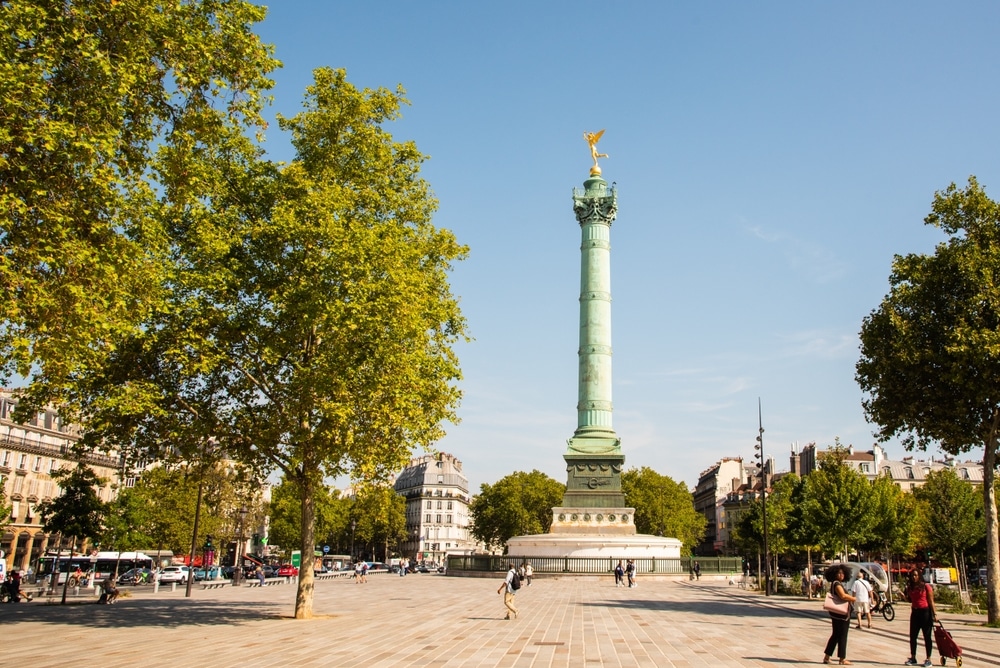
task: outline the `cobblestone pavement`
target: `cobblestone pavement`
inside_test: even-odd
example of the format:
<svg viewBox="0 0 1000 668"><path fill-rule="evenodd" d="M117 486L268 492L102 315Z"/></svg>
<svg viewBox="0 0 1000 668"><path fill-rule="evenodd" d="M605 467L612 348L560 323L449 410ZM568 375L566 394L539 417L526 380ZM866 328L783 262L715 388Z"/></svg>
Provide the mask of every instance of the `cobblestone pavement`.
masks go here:
<svg viewBox="0 0 1000 668"><path fill-rule="evenodd" d="M222 661L235 666L438 667L621 667L780 666L787 668L819 664L831 627L819 601L765 596L705 578L698 582L641 580L636 589L616 588L611 580L536 579L531 587L523 587L516 597L519 618L505 622L502 597L496 593L501 579L474 579L419 573L402 578L392 575L374 576L363 586L346 579L317 582L313 620L292 620L295 585L207 590L196 587L191 598L184 598L182 589L153 594L150 587L135 588L135 594L109 607L82 603L94 598L82 595L71 605L46 605L44 601L0 606L0 666L33 667L80 665L98 666L209 665ZM907 634L909 611L902 604L893 623L876 618L874 630L851 629L847 656L856 665L901 665L908 655ZM964 651L964 666L1000 666L1000 631L980 626L985 617L941 615ZM934 665L941 665L935 648Z"/></svg>

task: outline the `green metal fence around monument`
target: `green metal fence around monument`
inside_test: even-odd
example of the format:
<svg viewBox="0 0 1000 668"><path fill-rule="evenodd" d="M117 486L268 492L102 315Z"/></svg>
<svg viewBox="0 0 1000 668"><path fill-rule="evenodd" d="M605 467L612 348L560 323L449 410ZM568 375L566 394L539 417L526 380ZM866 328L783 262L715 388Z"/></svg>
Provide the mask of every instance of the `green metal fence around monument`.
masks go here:
<svg viewBox="0 0 1000 668"><path fill-rule="evenodd" d="M592 557L525 557L512 554L508 555L449 555L447 563L447 573L451 575L483 576L489 574L501 574L507 571L509 562L519 566L526 561L530 563L536 575L604 575L612 573L619 560L626 561L625 557ZM692 572L694 561L699 563L701 575L731 575L740 573L742 566L740 557L685 557L681 558L634 558L638 575L682 575Z"/></svg>

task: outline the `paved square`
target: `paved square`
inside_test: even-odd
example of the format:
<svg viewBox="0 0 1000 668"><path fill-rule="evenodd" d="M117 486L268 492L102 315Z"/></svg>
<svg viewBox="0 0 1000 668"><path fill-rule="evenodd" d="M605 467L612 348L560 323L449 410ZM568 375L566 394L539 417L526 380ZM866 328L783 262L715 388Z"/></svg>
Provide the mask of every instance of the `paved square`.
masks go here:
<svg viewBox="0 0 1000 668"><path fill-rule="evenodd" d="M536 579L531 587L522 587L515 600L521 612L517 620L504 621L503 597L495 593L501 580L448 577L435 574L415 574L403 578L393 575L371 576L367 585L340 578L316 583L315 620L292 620L295 584L252 589L231 587L205 591L196 586L190 600L181 591L152 593L151 587L135 588L135 595L112 606L80 604L61 606L35 602L0 606L0 627L3 639L0 665L27 668L86 664L103 668L120 666L185 665L385 667L619 667L780 666L787 668L819 664L831 628L819 601L764 596L703 578L700 582L640 580L637 589L616 588L612 580ZM908 608L902 604L893 623L877 617L873 631L851 629L847 656L856 665L901 665L907 656ZM1000 665L1000 631L975 625L986 618L941 615L965 653L964 666Z"/></svg>

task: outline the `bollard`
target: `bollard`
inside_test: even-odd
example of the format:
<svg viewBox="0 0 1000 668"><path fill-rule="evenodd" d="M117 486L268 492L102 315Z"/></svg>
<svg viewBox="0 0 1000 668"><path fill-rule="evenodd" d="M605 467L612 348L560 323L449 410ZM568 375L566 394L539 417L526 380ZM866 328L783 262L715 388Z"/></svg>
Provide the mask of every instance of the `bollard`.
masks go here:
<svg viewBox="0 0 1000 668"><path fill-rule="evenodd" d="M154 594L158 593L159 588L160 584L158 579L157 579L155 580L154 581L154 588L153 590Z"/></svg>
<svg viewBox="0 0 1000 668"><path fill-rule="evenodd" d="M176 592L177 583L178 582L175 581L171 582L171 592Z"/></svg>

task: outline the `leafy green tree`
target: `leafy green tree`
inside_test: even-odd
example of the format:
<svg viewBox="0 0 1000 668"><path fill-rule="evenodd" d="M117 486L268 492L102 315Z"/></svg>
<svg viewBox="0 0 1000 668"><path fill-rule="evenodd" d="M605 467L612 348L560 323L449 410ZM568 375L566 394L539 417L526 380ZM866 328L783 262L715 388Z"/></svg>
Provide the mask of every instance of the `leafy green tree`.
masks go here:
<svg viewBox="0 0 1000 668"><path fill-rule="evenodd" d="M197 196L202 152L225 134L261 126L262 93L272 85L267 75L278 63L250 27L264 18L265 9L241 0L193 0L186 2L79 0L21 0L0 5L0 154L0 291L11 298L0 300L0 379L14 372L37 381L18 409L24 413L57 397L76 373L98 366L118 335L136 331L162 296L166 231L159 215L160 197L184 192Z"/></svg>
<svg viewBox="0 0 1000 668"><path fill-rule="evenodd" d="M74 469L60 468L50 474L59 485L62 491L60 496L38 504L37 509L43 525L48 533L57 532L64 536L71 536L73 541L72 546L79 542L96 539L100 536L108 505L100 499L98 490L106 482L81 461ZM67 577L63 587L62 603L66 604L66 596L69 579ZM58 569L54 569L52 586L55 586Z"/></svg>
<svg viewBox="0 0 1000 668"><path fill-rule="evenodd" d="M803 492L803 509L814 522L824 528L818 537L823 548L832 551L847 553L851 545L856 545L868 539L875 524L875 502L870 485L866 478L856 470L843 463L847 450L839 446L839 439L835 445L822 459L818 468L805 477L805 486Z"/></svg>
<svg viewBox="0 0 1000 668"><path fill-rule="evenodd" d="M984 494L988 580L988 622L1000 624L1000 541L994 485L1000 424L1000 387L993 381L1000 372L1000 204L990 199L973 176L964 190L952 183L945 191L936 193L925 223L942 229L950 238L937 246L934 255L914 254L894 257L888 295L864 320L861 331L861 353L855 378L866 395L863 405L868 419L879 426L877 436L884 440L899 435L907 448L924 448L935 442L948 453L956 455L983 447Z"/></svg>
<svg viewBox="0 0 1000 668"><path fill-rule="evenodd" d="M286 546L301 546L301 494L292 482L282 479L279 484L272 488L269 510L270 519L269 534L271 545ZM342 498L338 489L327 487L318 491L314 497L315 515L314 532L318 543L340 543L337 537L344 534L349 523L353 501L348 498Z"/></svg>
<svg viewBox="0 0 1000 668"><path fill-rule="evenodd" d="M963 568L958 555L974 545L983 534L985 529L982 516L982 499L970 484L960 479L952 470L946 469L929 473L924 485L915 490L914 495L921 505L919 533L922 545L943 556L945 561L958 568Z"/></svg>
<svg viewBox="0 0 1000 668"><path fill-rule="evenodd" d="M635 508L635 526L639 533L674 537L682 541L684 551L688 554L704 537L706 521L703 515L694 510L692 494L684 485L647 467L629 469L622 473L621 484L627 506Z"/></svg>
<svg viewBox="0 0 1000 668"><path fill-rule="evenodd" d="M172 457L194 462L217 448L262 475L277 469L301 494L301 549L308 554L315 545L315 496L324 493L326 478L349 473L361 486L386 479L409 461L414 448L429 447L443 435L443 422L457 420L459 365L451 345L464 337L465 323L447 280L451 265L467 253L450 232L432 227L431 216L437 205L418 170L424 158L411 142L395 142L383 126L396 118L406 101L401 90L356 90L342 70L319 69L307 92L305 112L279 123L290 132L298 157L284 168L265 162L259 149L242 136L230 133L202 152L197 177L208 199L176 187L158 215L168 220L170 260L165 301L136 336L122 337L103 369L80 380L75 398L87 417L87 427L96 438L158 457L176 447L183 450ZM313 572L301 569L294 616L312 616Z"/></svg>
<svg viewBox="0 0 1000 668"><path fill-rule="evenodd" d="M389 485L367 485L357 490L355 501L352 508L351 517L355 524L356 537L360 542L371 546L373 558L377 553L375 547L382 546L383 561L388 561L390 546L394 546L407 537L406 524L406 500Z"/></svg>
<svg viewBox="0 0 1000 668"><path fill-rule="evenodd" d="M491 549L506 548L507 541L514 536L548 533L552 522L552 508L561 505L566 486L536 469L528 473L518 471L502 478L492 485L484 483L469 505L471 535Z"/></svg>
<svg viewBox="0 0 1000 668"><path fill-rule="evenodd" d="M889 474L878 476L872 485L871 491L875 504L875 522L866 546L878 547L884 550L891 563L893 554L910 554L914 546L916 533L915 529L919 513L914 495L903 491L893 480Z"/></svg>
<svg viewBox="0 0 1000 668"><path fill-rule="evenodd" d="M236 510L252 493L235 472L222 465L210 467L203 471L199 465L191 466L156 466L144 471L135 486L121 490L112 508L116 511L108 516L102 536L102 543L122 550L133 549L137 547L167 549L177 553L187 553L191 546L199 483L203 486L202 503L199 525L199 536L236 537L237 530Z"/></svg>
<svg viewBox="0 0 1000 668"><path fill-rule="evenodd" d="M204 364L200 388L209 388L225 407L213 429L217 442L232 455L263 470L277 468L301 493L302 550L306 553L314 547L315 494L325 489L323 479L348 473L362 486L386 479L408 462L415 447L429 447L443 435L443 421L457 419L459 365L451 345L464 337L465 323L447 280L451 265L467 253L450 232L432 227L431 216L437 205L418 169L424 158L412 142L396 142L383 126L399 116L404 91L358 90L347 81L344 70L319 69L307 91L305 111L279 123L290 133L298 157L275 176L249 159L218 215L205 217L198 229L183 231L186 301L201 339L190 344ZM298 619L312 616L313 572L301 569L294 612ZM274 183L263 202L256 196Z"/></svg>

